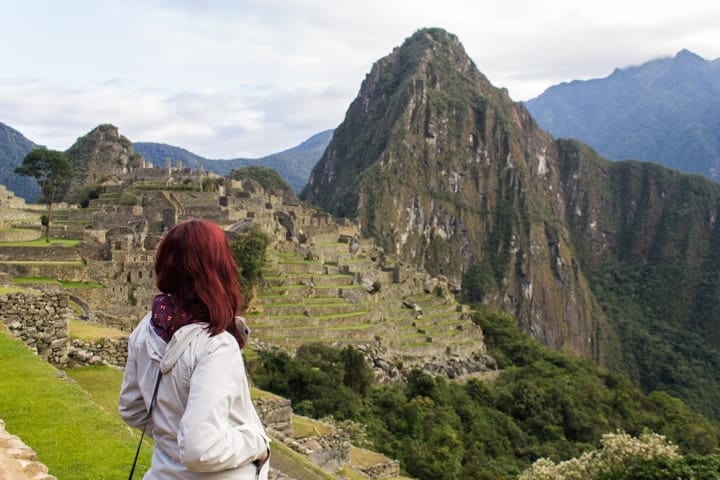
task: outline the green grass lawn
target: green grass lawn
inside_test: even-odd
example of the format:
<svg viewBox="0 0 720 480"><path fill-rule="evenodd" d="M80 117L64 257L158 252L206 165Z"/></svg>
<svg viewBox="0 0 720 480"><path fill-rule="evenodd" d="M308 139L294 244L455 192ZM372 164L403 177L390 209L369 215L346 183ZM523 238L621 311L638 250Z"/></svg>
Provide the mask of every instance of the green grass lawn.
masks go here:
<svg viewBox="0 0 720 480"><path fill-rule="evenodd" d="M26 288L20 287L4 286L0 286L0 295L15 293L29 293L38 294L41 292L37 290L30 290Z"/></svg>
<svg viewBox="0 0 720 480"><path fill-rule="evenodd" d="M52 238L50 238L50 242L46 242L44 236L42 238L30 241L4 242L0 242L0 247L11 247L15 246L20 247L45 247L52 246L75 247L79 245L80 240Z"/></svg>
<svg viewBox="0 0 720 480"><path fill-rule="evenodd" d="M127 478L140 434L130 430L122 421L116 411L110 411L110 404L117 401L118 383L112 392L106 383L94 378L86 383L97 383L96 393L89 393L79 383L63 377L59 371L36 356L18 340L14 339L4 330L0 330L0 364L2 368L0 379L0 418L5 419L7 431L18 436L38 453L39 460L49 468L49 472L60 480L111 480ZM141 453L136 478L141 478L150 461L150 448L146 445ZM108 390L101 395L99 390Z"/></svg>
<svg viewBox="0 0 720 480"><path fill-rule="evenodd" d="M77 266L82 266L84 265L83 261L52 261L20 260L1 260L0 264L15 265L54 265Z"/></svg>
<svg viewBox="0 0 720 480"><path fill-rule="evenodd" d="M66 370L66 373L82 387L90 396L94 403L98 405L114 416L118 416L118 401L123 374L122 370L105 365L93 365Z"/></svg>

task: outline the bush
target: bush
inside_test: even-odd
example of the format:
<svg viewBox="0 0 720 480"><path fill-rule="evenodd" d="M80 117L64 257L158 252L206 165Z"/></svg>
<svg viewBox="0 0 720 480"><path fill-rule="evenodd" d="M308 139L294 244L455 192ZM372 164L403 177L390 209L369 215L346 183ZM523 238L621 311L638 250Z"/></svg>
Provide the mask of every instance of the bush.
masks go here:
<svg viewBox="0 0 720 480"><path fill-rule="evenodd" d="M519 480L605 480L630 479L691 478L689 477L677 477L655 476L665 471L659 466L670 464L681 457L677 446L668 443L664 436L645 432L637 438L624 433L602 435L602 449L587 452L578 457L557 464L546 458L539 459L519 477ZM643 472L641 476L628 475L632 470L637 475Z"/></svg>
<svg viewBox="0 0 720 480"><path fill-rule="evenodd" d="M270 243L270 237L257 227L253 227L250 231L240 236L230 245L240 272L241 282L246 289L251 286L256 285L261 277L262 272L262 268L266 260L266 250Z"/></svg>

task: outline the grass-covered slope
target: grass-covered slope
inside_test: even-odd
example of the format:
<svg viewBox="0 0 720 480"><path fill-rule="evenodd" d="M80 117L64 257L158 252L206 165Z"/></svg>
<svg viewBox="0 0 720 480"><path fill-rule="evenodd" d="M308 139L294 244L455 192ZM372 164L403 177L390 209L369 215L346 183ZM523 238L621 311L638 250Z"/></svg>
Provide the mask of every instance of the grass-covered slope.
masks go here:
<svg viewBox="0 0 720 480"><path fill-rule="evenodd" d="M0 416L6 423L7 430L20 438L37 452L41 462L47 466L51 474L62 480L92 480L125 478L128 474L140 435L130 430L121 420L115 409L108 410L109 399L101 401L107 408L100 407L79 384L67 378L63 373L40 359L18 340L11 337L5 330L0 330L0 364L2 368L0 379ZM141 454L136 474L142 475L149 465L150 449L146 447ZM114 390L115 399L119 390L119 382Z"/></svg>

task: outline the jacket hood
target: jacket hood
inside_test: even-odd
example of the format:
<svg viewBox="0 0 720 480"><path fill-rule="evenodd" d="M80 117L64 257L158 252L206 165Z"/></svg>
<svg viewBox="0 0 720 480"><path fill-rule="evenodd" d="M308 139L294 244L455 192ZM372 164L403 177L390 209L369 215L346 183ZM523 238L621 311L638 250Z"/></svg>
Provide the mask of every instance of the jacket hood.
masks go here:
<svg viewBox="0 0 720 480"><path fill-rule="evenodd" d="M207 337L206 328L208 324L204 322L200 322L187 325L177 330L173 335L172 339L166 345L165 353L160 364L160 368L163 374L171 370L190 343L201 335ZM163 341L159 336L157 338Z"/></svg>
<svg viewBox="0 0 720 480"><path fill-rule="evenodd" d="M163 358L167 349L167 343L155 332L150 320L150 314L149 312L143 321L146 330L145 335L147 338L145 345L149 358L154 361L160 362Z"/></svg>

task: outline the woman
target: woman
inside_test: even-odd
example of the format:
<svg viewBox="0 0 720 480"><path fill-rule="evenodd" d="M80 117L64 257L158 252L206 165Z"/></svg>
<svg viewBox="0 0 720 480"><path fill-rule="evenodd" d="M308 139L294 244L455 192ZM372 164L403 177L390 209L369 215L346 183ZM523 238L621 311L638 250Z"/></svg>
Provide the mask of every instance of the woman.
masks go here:
<svg viewBox="0 0 720 480"><path fill-rule="evenodd" d="M142 428L147 421L146 431L155 439L151 466L144 480L185 479L268 479L269 441L251 401L241 351L247 339L247 331L241 317L234 317L241 309L242 295L238 285L236 266L224 233L218 226L204 220L192 220L175 225L158 245L155 267L157 288L162 292L154 300L151 310L129 337L128 355L119 402L120 415L131 427ZM151 411L153 395L158 380L156 398Z"/></svg>

